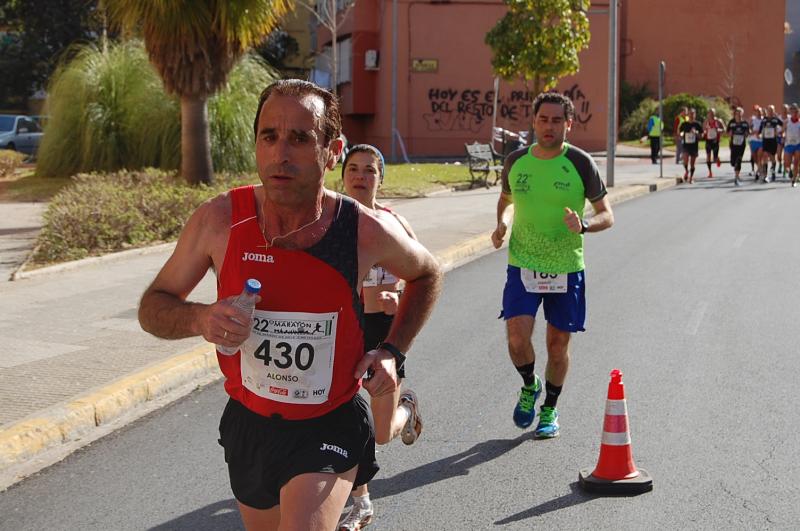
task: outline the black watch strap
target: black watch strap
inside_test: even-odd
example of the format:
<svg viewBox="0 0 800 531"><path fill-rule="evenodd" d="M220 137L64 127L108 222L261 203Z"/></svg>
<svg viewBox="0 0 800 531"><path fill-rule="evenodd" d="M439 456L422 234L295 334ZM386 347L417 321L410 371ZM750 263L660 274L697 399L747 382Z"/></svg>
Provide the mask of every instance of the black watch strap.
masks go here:
<svg viewBox="0 0 800 531"><path fill-rule="evenodd" d="M390 343L386 342L382 342L378 347L391 353L395 359L396 363L396 366L398 370L402 368L405 362L406 358L405 354L401 351L394 345Z"/></svg>
<svg viewBox="0 0 800 531"><path fill-rule="evenodd" d="M581 220L581 224L582 226L581 230L581 234L585 234L587 232L589 225L588 221L584 220Z"/></svg>

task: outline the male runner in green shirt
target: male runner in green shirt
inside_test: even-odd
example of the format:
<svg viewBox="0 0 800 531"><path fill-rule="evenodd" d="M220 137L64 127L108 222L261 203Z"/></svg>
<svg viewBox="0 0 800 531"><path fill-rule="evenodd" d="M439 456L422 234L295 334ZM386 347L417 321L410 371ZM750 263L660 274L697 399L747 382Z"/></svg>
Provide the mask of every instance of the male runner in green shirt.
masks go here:
<svg viewBox="0 0 800 531"><path fill-rule="evenodd" d="M514 152L507 157L502 174L503 188L497 205L497 227L492 236L493 245L498 249L502 245L508 226L509 208L513 203L513 225L509 245L509 262L503 298L503 316L506 321L510 357L524 382L513 416L516 425L524 429L531 425L535 416L535 403L542 389L541 379L534 372L535 356L531 339L538 306L543 303L547 327L546 340L548 356L545 372L546 394L535 433L536 438L552 438L558 435L559 427L556 403L566 377L569 365L569 343L572 332L583 331L585 316L585 290L583 248L583 233L603 231L613 225L614 217L595 163L587 153L564 142L573 122L574 108L570 99L558 93L549 92L538 95L533 104L534 113L533 126L538 143ZM586 199L593 205L594 216L588 220L582 219Z"/></svg>

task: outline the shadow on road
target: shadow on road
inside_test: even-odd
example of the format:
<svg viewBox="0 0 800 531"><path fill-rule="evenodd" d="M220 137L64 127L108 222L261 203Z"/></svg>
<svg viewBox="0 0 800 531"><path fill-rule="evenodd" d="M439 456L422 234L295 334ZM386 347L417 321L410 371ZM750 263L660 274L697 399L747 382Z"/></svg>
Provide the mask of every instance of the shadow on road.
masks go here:
<svg viewBox="0 0 800 531"><path fill-rule="evenodd" d="M229 499L211 504L149 529L150 531L240 531L244 529L235 499Z"/></svg>
<svg viewBox="0 0 800 531"><path fill-rule="evenodd" d="M577 481L570 484L570 493L505 518L501 520L496 521L494 525L505 525L527 519L535 516L539 516L590 501L596 498L586 494L581 490Z"/></svg>
<svg viewBox="0 0 800 531"><path fill-rule="evenodd" d="M482 442L461 453L429 463L388 478L375 479L369 483L370 494L373 500L402 493L420 487L458 476L468 475L471 468L492 460L510 451L528 439L532 439L532 431L510 440L502 439Z"/></svg>

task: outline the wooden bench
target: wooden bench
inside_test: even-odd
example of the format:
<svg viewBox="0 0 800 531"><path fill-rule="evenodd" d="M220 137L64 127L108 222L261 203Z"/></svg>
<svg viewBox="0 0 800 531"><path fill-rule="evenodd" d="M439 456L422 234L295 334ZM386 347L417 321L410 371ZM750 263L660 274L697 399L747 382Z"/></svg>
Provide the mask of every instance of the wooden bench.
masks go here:
<svg viewBox="0 0 800 531"><path fill-rule="evenodd" d="M481 144L476 141L471 144L465 143L465 147L467 154L468 168L471 176L470 189L477 183L483 183L488 189L489 185L489 172L495 172L494 185L499 181L503 167L501 158L492 148L490 144Z"/></svg>

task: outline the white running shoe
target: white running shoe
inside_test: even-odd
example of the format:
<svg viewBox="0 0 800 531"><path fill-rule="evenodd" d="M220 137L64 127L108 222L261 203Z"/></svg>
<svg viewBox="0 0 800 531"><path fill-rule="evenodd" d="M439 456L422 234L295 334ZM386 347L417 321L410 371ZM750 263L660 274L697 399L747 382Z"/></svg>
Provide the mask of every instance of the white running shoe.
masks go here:
<svg viewBox="0 0 800 531"><path fill-rule="evenodd" d="M404 444L409 445L413 444L422 432L423 425L418 408L418 400L416 395L412 390L408 389L401 393L399 401L399 405L405 405L409 410L410 414L408 419L402 429L401 434L401 438Z"/></svg>
<svg viewBox="0 0 800 531"><path fill-rule="evenodd" d="M370 501L369 505L363 505L359 503L353 503L350 511L341 522L337 531L357 531L363 529L371 523L374 514L372 504Z"/></svg>

